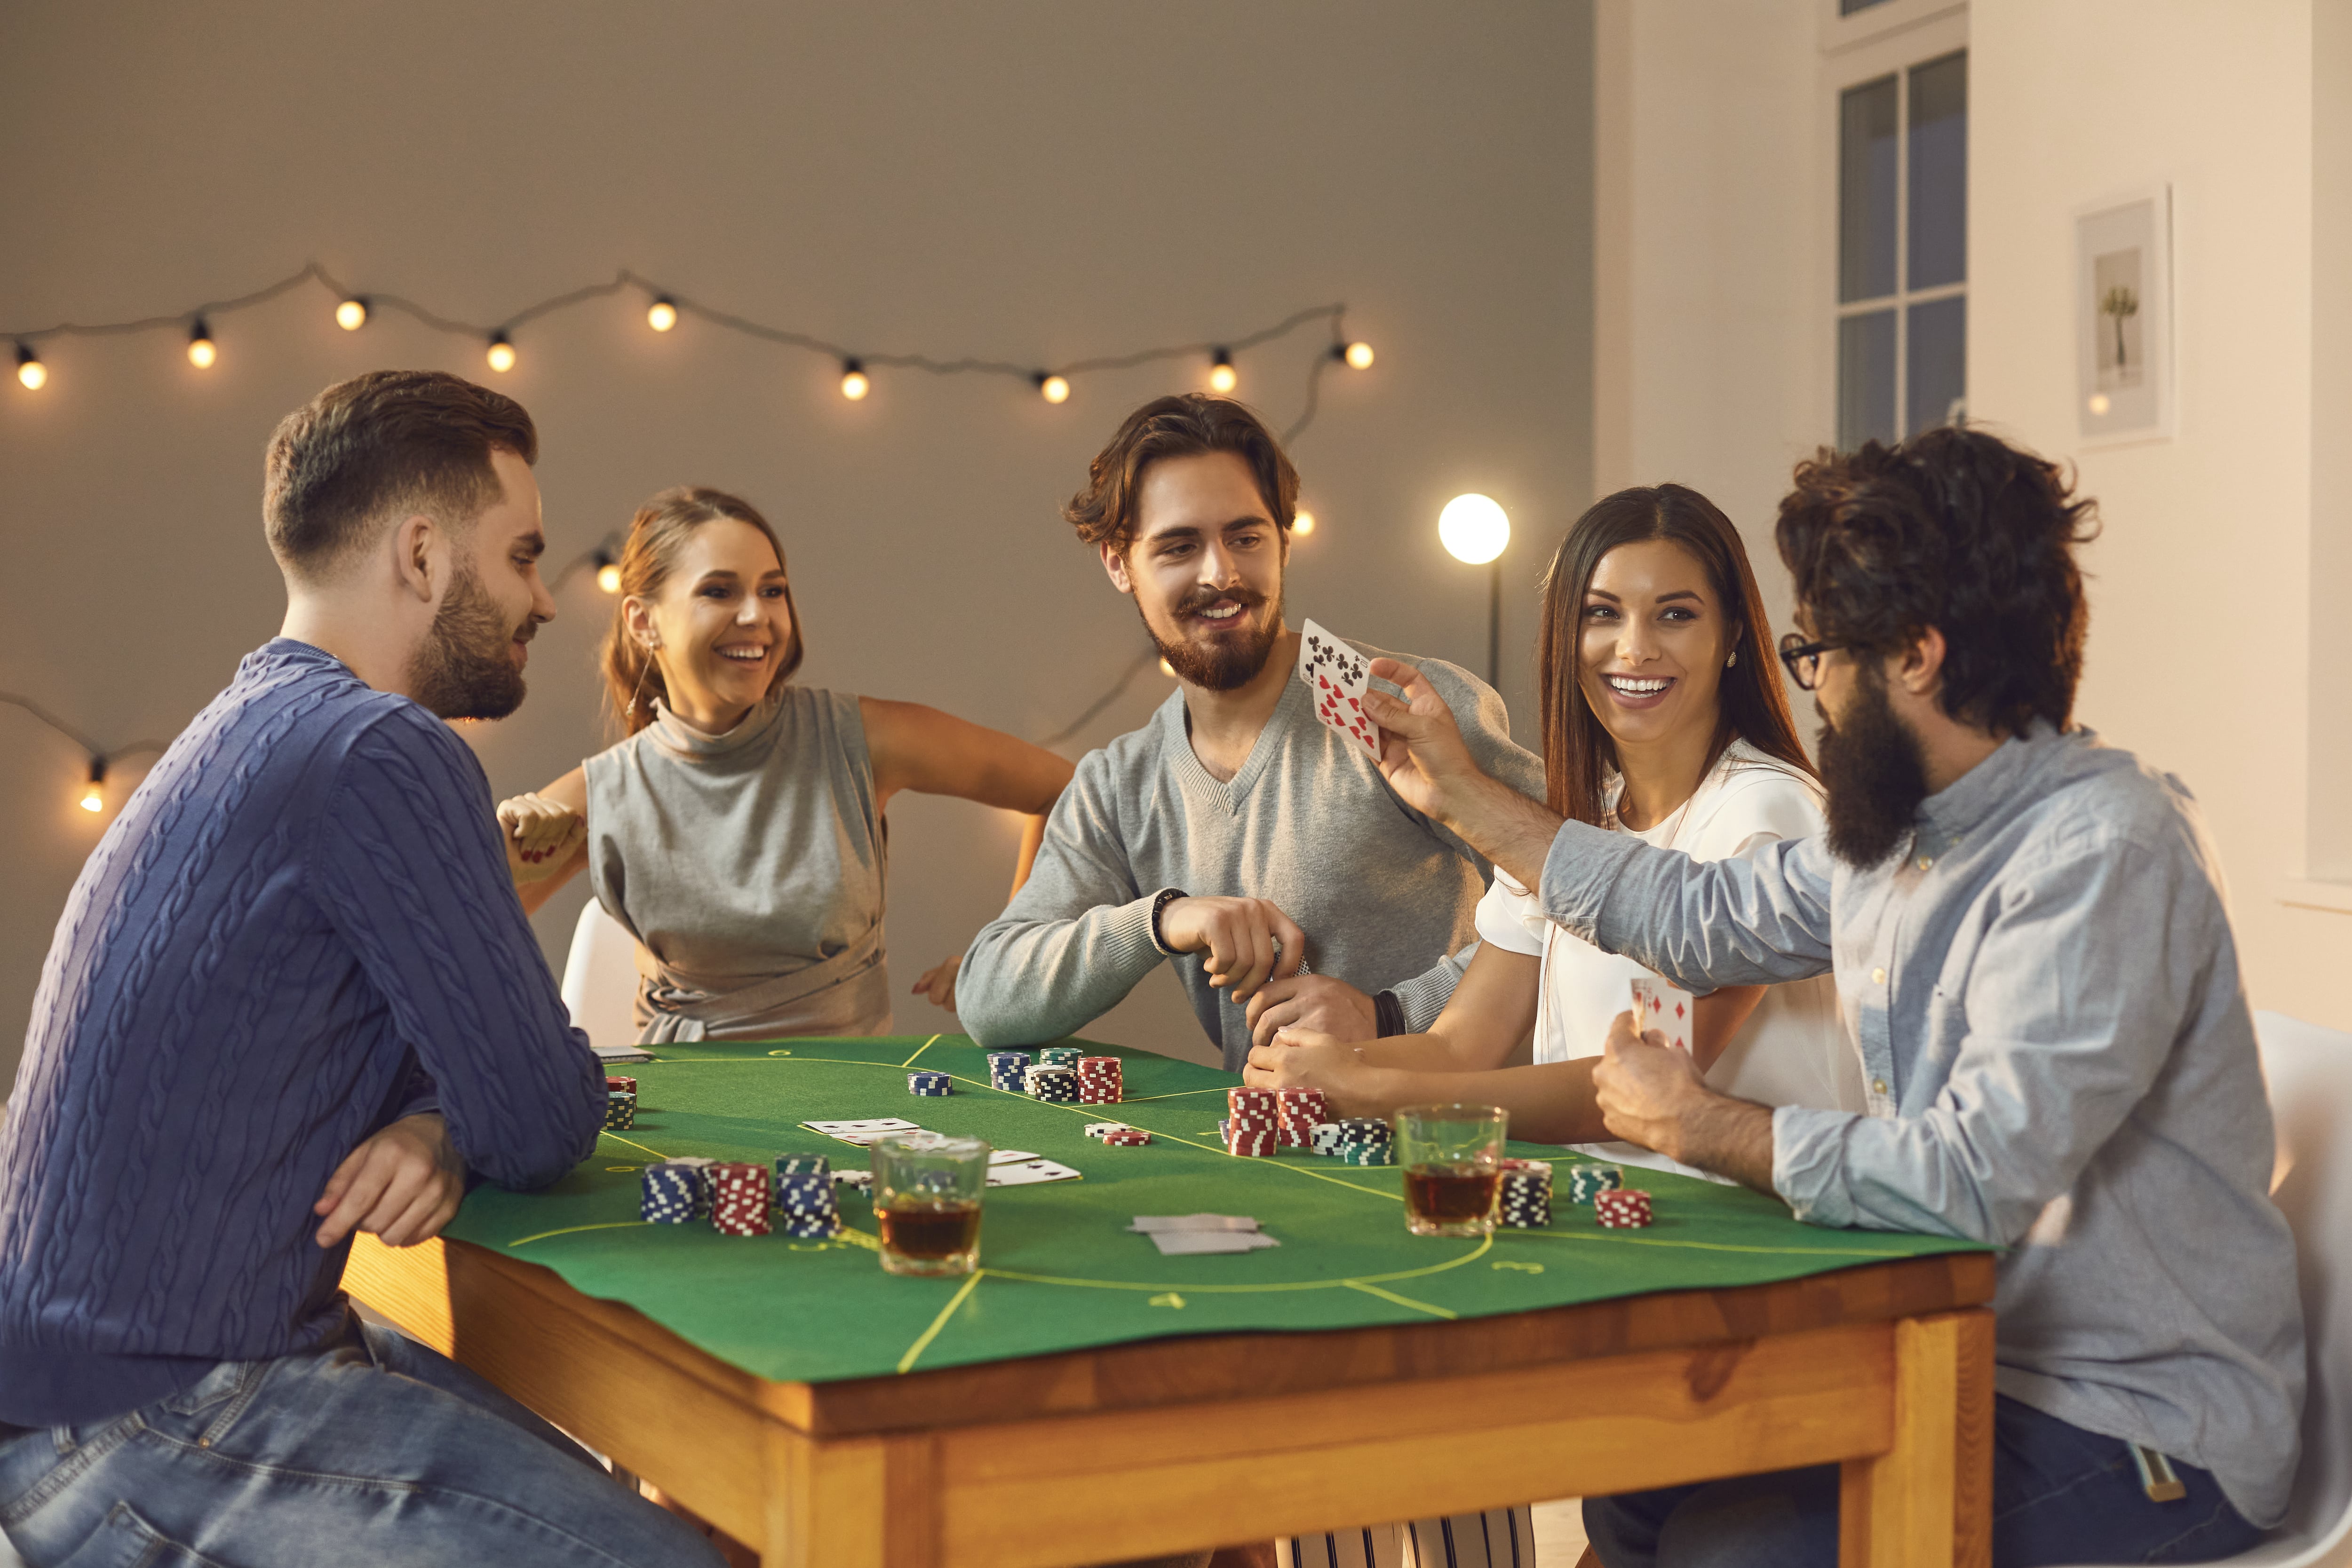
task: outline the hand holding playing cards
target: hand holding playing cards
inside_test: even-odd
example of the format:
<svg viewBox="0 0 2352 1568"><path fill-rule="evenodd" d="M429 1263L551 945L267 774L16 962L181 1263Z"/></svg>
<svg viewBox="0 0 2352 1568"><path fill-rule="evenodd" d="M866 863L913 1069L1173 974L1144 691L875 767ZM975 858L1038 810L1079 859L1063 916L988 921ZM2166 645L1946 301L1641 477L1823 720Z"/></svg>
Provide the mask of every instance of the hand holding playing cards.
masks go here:
<svg viewBox="0 0 2352 1568"><path fill-rule="evenodd" d="M1352 1102L1351 1090L1360 1088L1360 1078L1368 1070L1356 1045L1324 1033L1296 1028L1278 1030L1271 1043L1254 1046L1244 1071L1244 1086L1269 1089L1308 1088L1322 1093L1337 1106Z"/></svg>
<svg viewBox="0 0 2352 1568"><path fill-rule="evenodd" d="M1267 1045L1278 1029L1309 1030L1344 1040L1370 1040L1378 1037L1378 1010L1373 998L1346 982L1328 976L1297 975L1268 983L1249 998L1246 1016L1255 1046Z"/></svg>
<svg viewBox="0 0 2352 1568"><path fill-rule="evenodd" d="M1638 1035L1631 1010L1617 1015L1592 1074L1596 1101L1608 1131L1615 1136L1680 1158L1679 1134L1685 1115L1712 1097L1690 1052L1670 1047L1658 1030Z"/></svg>
<svg viewBox="0 0 2352 1568"><path fill-rule="evenodd" d="M1397 685L1405 695L1402 701L1377 690L1368 690L1362 700L1366 711L1380 725L1381 745L1378 766L1391 787L1412 807L1438 821L1451 821L1454 805L1466 790L1489 782L1468 751L1449 706L1418 669L1391 659L1376 659L1370 664L1370 676Z"/></svg>
<svg viewBox="0 0 2352 1568"><path fill-rule="evenodd" d="M1187 896L1171 901L1160 913L1160 940L1173 952L1202 952L1209 983L1218 988L1229 988L1234 1003L1245 1002L1266 980L1294 976L1304 956L1305 937L1299 928L1271 901L1253 898Z"/></svg>

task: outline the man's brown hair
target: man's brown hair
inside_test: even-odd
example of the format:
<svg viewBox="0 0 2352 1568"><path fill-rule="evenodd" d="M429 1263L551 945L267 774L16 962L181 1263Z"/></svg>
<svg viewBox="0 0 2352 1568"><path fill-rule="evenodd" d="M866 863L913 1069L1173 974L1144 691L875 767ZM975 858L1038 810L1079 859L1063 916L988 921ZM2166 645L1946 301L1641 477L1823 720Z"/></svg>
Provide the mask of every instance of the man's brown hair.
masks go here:
<svg viewBox="0 0 2352 1568"><path fill-rule="evenodd" d="M379 370L331 385L280 423L268 444L265 464L265 529L272 552L289 575L311 583L325 580L398 516L422 512L460 528L504 497L490 457L499 448L535 464L539 444L532 419L518 402L444 371Z"/></svg>
<svg viewBox="0 0 2352 1568"><path fill-rule="evenodd" d="M1139 491L1146 468L1159 459L1230 451L1248 464L1270 516L1286 536L1293 524L1298 486L1297 474L1275 436L1250 408L1236 401L1202 393L1182 393L1158 398L1133 412L1090 465L1088 484L1064 508L1063 515L1087 545L1108 543L1122 551L1133 541L1137 528Z"/></svg>

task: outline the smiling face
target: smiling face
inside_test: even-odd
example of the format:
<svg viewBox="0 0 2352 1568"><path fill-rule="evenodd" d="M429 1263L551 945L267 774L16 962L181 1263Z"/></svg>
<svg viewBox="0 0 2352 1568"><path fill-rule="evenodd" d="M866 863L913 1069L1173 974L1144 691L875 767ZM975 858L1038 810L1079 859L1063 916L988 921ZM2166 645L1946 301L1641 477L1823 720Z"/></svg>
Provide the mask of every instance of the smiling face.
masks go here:
<svg viewBox="0 0 2352 1568"><path fill-rule="evenodd" d="M1580 612L1580 684L1591 709L1620 747L1652 747L1695 726L1712 736L1718 717L1718 690L1727 657L1737 644L1736 633L1699 559L1672 540L1652 539L1627 543L1609 551L1594 569Z"/></svg>
<svg viewBox="0 0 2352 1568"><path fill-rule="evenodd" d="M1161 458L1151 465L1138 486L1135 537L1123 550L1107 542L1100 548L1106 570L1120 591L1133 595L1149 633L1181 678L1209 690L1233 691L1256 677L1283 632L1282 584L1286 543L1246 461L1232 452L1213 452L1196 455Z"/></svg>
<svg viewBox="0 0 2352 1568"><path fill-rule="evenodd" d="M729 730L766 696L793 640L785 569L765 533L739 518L721 517L696 527L684 541L656 598L633 598L623 606L630 636L653 647L672 711L694 727L716 734Z"/></svg>

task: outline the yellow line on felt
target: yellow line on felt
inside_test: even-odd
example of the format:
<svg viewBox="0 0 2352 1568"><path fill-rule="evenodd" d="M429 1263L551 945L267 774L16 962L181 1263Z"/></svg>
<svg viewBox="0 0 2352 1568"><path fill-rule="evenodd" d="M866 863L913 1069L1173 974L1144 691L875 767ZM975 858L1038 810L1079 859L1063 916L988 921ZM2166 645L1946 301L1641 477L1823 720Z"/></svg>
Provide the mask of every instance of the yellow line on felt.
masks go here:
<svg viewBox="0 0 2352 1568"><path fill-rule="evenodd" d="M648 1223L643 1220L624 1222L610 1222L565 1228L535 1234L507 1243L508 1248L515 1248L535 1241L561 1235L609 1228L637 1228Z"/></svg>
<svg viewBox="0 0 2352 1568"><path fill-rule="evenodd" d="M935 1034L903 1062L899 1064L901 1068L911 1067L914 1061L940 1039L943 1038L943 1034Z"/></svg>
<svg viewBox="0 0 2352 1568"><path fill-rule="evenodd" d="M600 1137L607 1137L652 1155L657 1160L667 1160L668 1156L642 1145L610 1132L601 1132Z"/></svg>
<svg viewBox="0 0 2352 1568"><path fill-rule="evenodd" d="M1399 1294L1354 1280L1347 1280L1339 1282L1346 1287L1447 1320L1458 1319L1457 1312L1415 1301Z"/></svg>
<svg viewBox="0 0 2352 1568"><path fill-rule="evenodd" d="M977 1269L899 1360L895 1370L901 1375L908 1373L922 1353L940 1332L950 1318L989 1270Z"/></svg>

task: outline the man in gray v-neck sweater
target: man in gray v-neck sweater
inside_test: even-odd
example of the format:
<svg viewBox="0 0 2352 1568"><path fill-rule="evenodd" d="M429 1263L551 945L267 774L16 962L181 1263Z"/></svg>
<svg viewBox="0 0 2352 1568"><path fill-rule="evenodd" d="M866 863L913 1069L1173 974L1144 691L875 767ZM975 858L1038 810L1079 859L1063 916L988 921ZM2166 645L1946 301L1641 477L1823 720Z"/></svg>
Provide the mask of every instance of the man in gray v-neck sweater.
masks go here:
<svg viewBox="0 0 2352 1568"><path fill-rule="evenodd" d="M1366 754L1315 718L1306 684L1293 678L1235 777L1221 784L1193 753L1184 691L1179 687L1143 727L1084 757L1051 815L1029 881L971 946L955 985L959 1015L971 1036L988 1047L1026 1044L1070 1034L1118 1004L1165 956L1152 936L1152 912L1160 892L1263 898L1278 905L1307 936L1306 965L1368 993L1392 992L1406 1032L1425 1030L1452 994L1475 945L1474 911L1493 868L1456 835L1401 800ZM1349 640L1368 658L1391 657L1417 667L1447 702L1473 753L1491 776L1542 799L1541 762L1510 740L1506 708L1493 690L1450 663L1384 652ZM1202 955L1182 952L1172 958L1199 1021L1232 1071L1244 1064L1253 1040L1244 1008L1210 985Z"/></svg>

